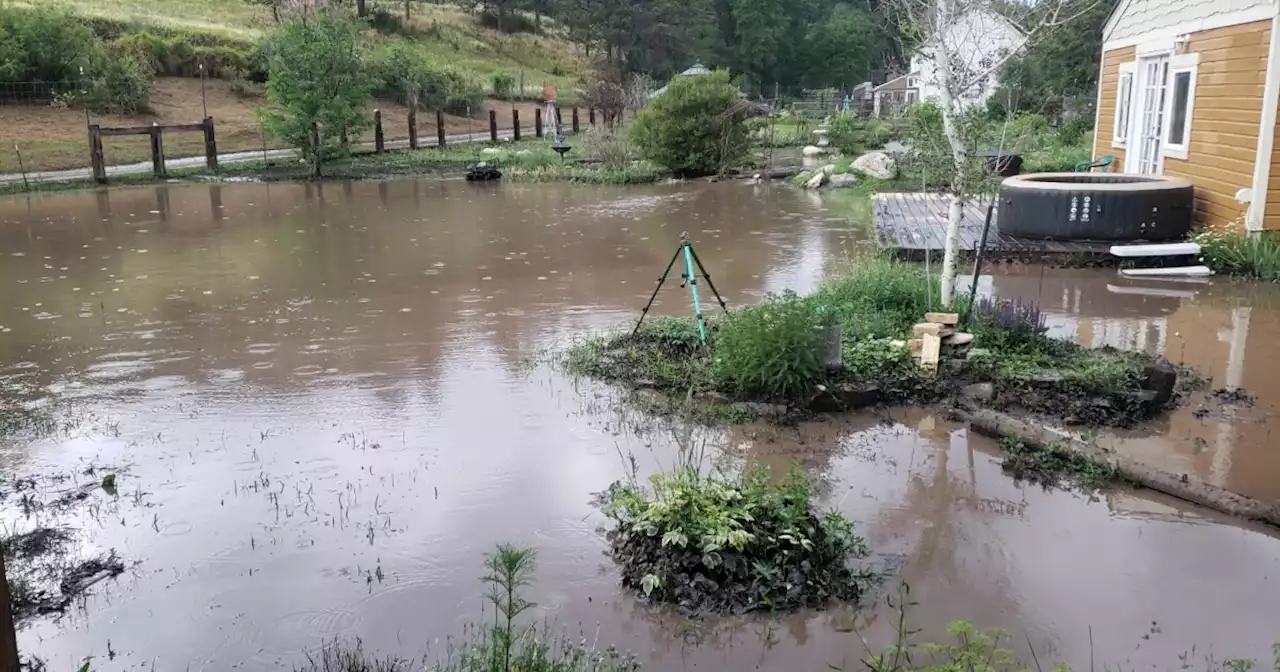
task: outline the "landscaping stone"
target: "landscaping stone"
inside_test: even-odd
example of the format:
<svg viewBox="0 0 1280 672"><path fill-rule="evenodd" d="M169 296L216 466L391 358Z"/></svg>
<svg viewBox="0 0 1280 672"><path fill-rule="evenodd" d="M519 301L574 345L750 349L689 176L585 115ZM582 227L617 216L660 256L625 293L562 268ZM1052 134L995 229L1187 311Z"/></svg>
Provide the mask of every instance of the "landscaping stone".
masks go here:
<svg viewBox="0 0 1280 672"><path fill-rule="evenodd" d="M838 323L829 327L826 331L822 356L822 360L826 369L830 373L838 373L844 370L842 347L842 329Z"/></svg>
<svg viewBox="0 0 1280 672"><path fill-rule="evenodd" d="M738 410L747 412L763 416L785 416L788 412L788 407L784 404L778 404L759 402L735 402L731 406Z"/></svg>
<svg viewBox="0 0 1280 672"><path fill-rule="evenodd" d="M829 175L833 174L837 167L835 164L826 164L820 168L820 171Z"/></svg>
<svg viewBox="0 0 1280 672"><path fill-rule="evenodd" d="M895 178L898 172L895 160L889 155L883 152L877 151L863 154L852 162L852 168L863 174L877 179L888 180Z"/></svg>
<svg viewBox="0 0 1280 672"><path fill-rule="evenodd" d="M1171 401L1175 392L1178 377L1176 369L1166 360L1160 359L1145 366L1143 388L1155 394L1148 402L1151 408L1159 408L1165 406Z"/></svg>
<svg viewBox="0 0 1280 672"><path fill-rule="evenodd" d="M828 177L827 173L822 171L818 171L808 181L805 186L806 189L819 189L824 184Z"/></svg>
<svg viewBox="0 0 1280 672"><path fill-rule="evenodd" d="M954 326L958 325L960 317L958 313L949 313L927 312L924 317L925 322L932 322L950 326Z"/></svg>
<svg viewBox="0 0 1280 672"><path fill-rule="evenodd" d="M974 338L972 334L957 332L943 339L943 344L951 346L964 346L973 342Z"/></svg>
<svg viewBox="0 0 1280 672"><path fill-rule="evenodd" d="M848 383L844 383L830 388L824 385L818 385L807 406L810 411L821 413L835 413L855 410L876 404L881 400L881 392L879 387L872 385L856 385Z"/></svg>
<svg viewBox="0 0 1280 672"><path fill-rule="evenodd" d="M857 184L857 179L854 175L848 174L837 174L831 176L827 185L830 188L835 189L852 187Z"/></svg>
<svg viewBox="0 0 1280 672"><path fill-rule="evenodd" d="M995 391L993 383L988 382L966 385L960 389L959 396L963 400L981 404L991 401L995 396Z"/></svg>
<svg viewBox="0 0 1280 672"><path fill-rule="evenodd" d="M828 152L825 148L810 145L803 148L802 151L802 155L808 157L822 156Z"/></svg>

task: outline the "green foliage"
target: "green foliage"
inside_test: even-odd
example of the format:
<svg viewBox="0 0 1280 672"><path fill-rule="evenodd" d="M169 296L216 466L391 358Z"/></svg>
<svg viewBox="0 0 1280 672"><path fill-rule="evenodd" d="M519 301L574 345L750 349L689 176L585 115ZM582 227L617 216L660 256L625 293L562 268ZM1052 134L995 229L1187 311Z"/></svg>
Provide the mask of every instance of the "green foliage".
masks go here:
<svg viewBox="0 0 1280 672"><path fill-rule="evenodd" d="M102 46L87 24L68 12L50 7L20 8L7 4L0 4L0 82L8 83L17 82L77 83L81 76L81 70L90 70L101 62Z"/></svg>
<svg viewBox="0 0 1280 672"><path fill-rule="evenodd" d="M377 98L397 101L407 105L416 99L418 105L431 110L441 110L456 114L465 114L468 109L479 110L483 99L483 91L480 85L453 68L436 62L422 52L403 42L394 42L376 51L369 59L367 68L369 79L373 81L372 93Z"/></svg>
<svg viewBox="0 0 1280 672"><path fill-rule="evenodd" d="M501 99L511 99L514 95L517 84L516 77L509 72L501 71L493 74L491 82L493 95Z"/></svg>
<svg viewBox="0 0 1280 672"><path fill-rule="evenodd" d="M147 69L131 57L105 58L82 83L81 89L64 97L67 102L80 104L98 113L133 114L149 111L152 88L152 78Z"/></svg>
<svg viewBox="0 0 1280 672"><path fill-rule="evenodd" d="M200 77L202 65L206 76L212 78L229 78L230 73L252 74L261 79L265 72L265 64L261 50L247 45L213 45L197 44L187 35L164 36L146 30L123 35L111 44L116 53L129 56L157 76Z"/></svg>
<svg viewBox="0 0 1280 672"><path fill-rule="evenodd" d="M1003 91L997 93L996 98L1002 100L1012 99L1016 109L1040 112L1056 116L1065 113L1076 100L1082 103L1081 115L1092 119L1098 76L1099 60L1097 56L1102 50L1103 26L1119 0L1073 0L1060 7L1062 16L1078 15L1067 28L1049 31L1036 40L1025 54L1008 62L1001 76Z"/></svg>
<svg viewBox="0 0 1280 672"><path fill-rule="evenodd" d="M129 114L149 110L152 74L134 58L108 50L85 21L64 11L46 7L29 9L0 5L0 83L38 83L57 92L59 99L69 104L82 105L96 112Z"/></svg>
<svg viewBox="0 0 1280 672"><path fill-rule="evenodd" d="M1280 282L1280 238L1271 233L1249 234L1226 232L1204 231L1193 237L1192 241L1200 245L1203 262L1215 272L1273 282Z"/></svg>
<svg viewBox="0 0 1280 672"><path fill-rule="evenodd" d="M664 94L652 100L631 125L631 139L644 157L680 176L695 176L711 174L736 164L747 152L747 139L743 122L747 115L746 107L740 103L737 89L730 83L728 73L721 71L705 76L677 78L671 82Z"/></svg>
<svg viewBox="0 0 1280 672"><path fill-rule="evenodd" d="M269 38L267 50L270 75L267 90L270 106L259 111L265 127L274 136L298 149L316 177L321 177L323 162L349 154L351 138L372 123L364 107L370 96L370 84L364 69L359 25L332 11L322 11L307 20L292 20L285 23Z"/></svg>
<svg viewBox="0 0 1280 672"><path fill-rule="evenodd" d="M608 170L619 170L631 167L636 159L636 152L629 139L626 135L604 127L588 129L585 134L578 136L580 143L584 150L590 157L599 161Z"/></svg>
<svg viewBox="0 0 1280 672"><path fill-rule="evenodd" d="M492 627L493 657L489 669L511 670L511 653L517 633L512 624L519 615L536 605L522 596L521 591L532 584L536 558L535 550L531 548L500 544L495 551L485 555L485 566L488 571L481 579L488 587L487 600L494 606L497 616Z"/></svg>
<svg viewBox="0 0 1280 672"><path fill-rule="evenodd" d="M768 297L765 301L749 310L739 311L722 324L716 337L713 372L721 387L747 397L789 397L810 391L823 376L824 370L821 356L825 339L824 328L831 318L816 311L813 302L788 291L783 294Z"/></svg>
<svg viewBox="0 0 1280 672"><path fill-rule="evenodd" d="M829 135L832 145L848 156L856 156L871 150L882 148L888 142L899 139L900 130L896 120L891 120L880 117L862 117L850 114L842 114L833 119Z"/></svg>
<svg viewBox="0 0 1280 672"><path fill-rule="evenodd" d="M696 324L692 320L660 316L645 320L636 334L627 333L612 337L590 339L577 344L569 351L566 366L571 373L685 394L691 390L712 389L711 362L708 351L700 342ZM712 336L718 331L713 323L710 328Z"/></svg>
<svg viewBox="0 0 1280 672"><path fill-rule="evenodd" d="M1074 451L1054 445L1043 448L1032 448L1016 438L1004 437L999 443L1006 456L1001 467L1012 474L1015 478L1029 480L1047 487L1059 487L1067 485L1086 492L1093 492L1103 487L1124 480L1115 465L1093 459Z"/></svg>
<svg viewBox="0 0 1280 672"><path fill-rule="evenodd" d="M657 602L672 603L688 611L739 612L754 610L782 610L821 606L832 600L855 600L860 592L858 577L848 563L867 554L863 540L854 534L851 523L834 510L821 515L812 508L810 483L800 469L793 470L787 478L775 484L764 471L753 471L732 479L705 476L690 466L650 478L651 490L632 483L614 483L606 494L603 511L616 525L609 535L615 559L621 564L623 583Z"/></svg>

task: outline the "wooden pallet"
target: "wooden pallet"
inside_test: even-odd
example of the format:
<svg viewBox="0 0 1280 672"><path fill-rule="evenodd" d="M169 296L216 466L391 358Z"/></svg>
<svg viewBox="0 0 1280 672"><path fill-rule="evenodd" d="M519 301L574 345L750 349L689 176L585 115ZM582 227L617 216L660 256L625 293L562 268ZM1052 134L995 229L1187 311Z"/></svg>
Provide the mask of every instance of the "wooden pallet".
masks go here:
<svg viewBox="0 0 1280 672"><path fill-rule="evenodd" d="M883 249L893 250L904 256L913 258L922 257L926 252L940 256L945 251L945 237L950 199L944 195L921 193L886 193L873 196L873 216L877 246ZM1065 255L1108 256L1112 242L1065 242L1019 238L999 233L994 217L987 243L987 253L999 256L1020 256L1033 257ZM965 203L959 233L961 250L972 252L979 247L989 199L975 200Z"/></svg>

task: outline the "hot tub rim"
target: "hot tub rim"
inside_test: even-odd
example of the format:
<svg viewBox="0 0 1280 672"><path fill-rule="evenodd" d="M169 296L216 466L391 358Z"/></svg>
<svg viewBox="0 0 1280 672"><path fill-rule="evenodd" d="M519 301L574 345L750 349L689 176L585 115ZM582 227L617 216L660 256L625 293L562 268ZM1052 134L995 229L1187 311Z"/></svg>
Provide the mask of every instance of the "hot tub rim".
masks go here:
<svg viewBox="0 0 1280 672"><path fill-rule="evenodd" d="M1112 175L1141 178L1141 181L1133 182L1054 182L1050 178L1061 177L1080 177L1084 173L1068 172L1055 172L1051 173L1030 173L1007 178L1002 181L1001 189L1084 192L1085 191L1112 192L1155 192L1193 189L1194 185L1185 178L1161 175L1117 173L1101 173L1096 175Z"/></svg>

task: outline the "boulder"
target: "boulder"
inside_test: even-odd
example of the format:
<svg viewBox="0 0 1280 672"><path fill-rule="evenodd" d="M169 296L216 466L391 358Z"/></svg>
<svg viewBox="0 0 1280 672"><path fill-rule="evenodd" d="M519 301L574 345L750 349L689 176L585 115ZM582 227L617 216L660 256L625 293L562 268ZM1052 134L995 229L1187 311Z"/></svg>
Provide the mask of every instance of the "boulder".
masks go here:
<svg viewBox="0 0 1280 672"><path fill-rule="evenodd" d="M808 157L822 156L822 155L826 154L826 149L811 145L803 148L802 151L802 155Z"/></svg>
<svg viewBox="0 0 1280 672"><path fill-rule="evenodd" d="M856 177L850 174L837 174L831 176L827 186L834 189L852 187L856 185L857 181Z"/></svg>
<svg viewBox="0 0 1280 672"><path fill-rule="evenodd" d="M974 336L971 334L961 332L957 332L943 339L943 344L951 346L964 346L973 342Z"/></svg>
<svg viewBox="0 0 1280 672"><path fill-rule="evenodd" d="M826 164L819 169L823 172L829 175L833 174L837 167L835 164Z"/></svg>
<svg viewBox="0 0 1280 672"><path fill-rule="evenodd" d="M878 151L874 151L861 155L852 162L852 169L870 177L883 180L889 180L897 176L897 168L895 160L888 154Z"/></svg>
<svg viewBox="0 0 1280 672"><path fill-rule="evenodd" d="M828 174L822 171L818 171L806 182L805 187L807 189L818 189L825 183L828 178Z"/></svg>

